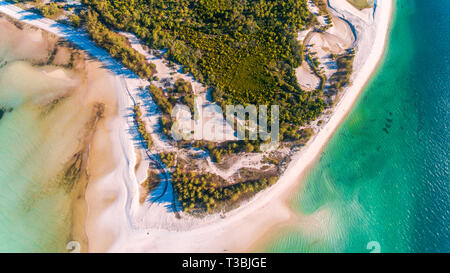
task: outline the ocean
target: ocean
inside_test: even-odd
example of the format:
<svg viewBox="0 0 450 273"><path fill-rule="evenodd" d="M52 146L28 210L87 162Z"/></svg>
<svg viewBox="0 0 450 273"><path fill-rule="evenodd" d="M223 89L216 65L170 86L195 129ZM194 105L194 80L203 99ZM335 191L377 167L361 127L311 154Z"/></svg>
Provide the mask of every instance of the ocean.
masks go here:
<svg viewBox="0 0 450 273"><path fill-rule="evenodd" d="M291 200L291 206L299 218L291 225L278 230L275 236L268 242L263 251L278 252L450 252L450 177L449 172L450 130L449 100L450 96L450 64L449 60L450 44L450 0L397 0L385 57L349 115L326 146L318 161L310 170L302 182L302 186Z"/></svg>
<svg viewBox="0 0 450 273"><path fill-rule="evenodd" d="M0 70L0 106L11 111L6 111L0 121L0 252L51 252L64 250L65 242L60 239L67 236L70 231L70 221L68 217L70 200L64 189L58 186L58 175L62 168L62 164L60 156L64 158L64 153L60 153L68 141L63 138L59 139L61 131L57 129L57 117L43 117L41 108L32 101L41 99L45 94L40 92L54 84L41 77L40 73L26 62L12 62ZM69 150L74 148L69 146Z"/></svg>
<svg viewBox="0 0 450 273"><path fill-rule="evenodd" d="M92 108L82 107L83 100L74 96L75 76L61 67L45 66L37 66L25 60L23 55L32 56L33 48L29 43L17 44L16 41L31 36L36 41L42 42L40 33L31 31L24 33L16 31L17 38L6 35L0 39L0 120L0 252L59 252L66 251L66 246L72 236L72 204L75 186L78 178L76 174L77 166L72 162L79 162L75 156L85 144L81 141L86 133L86 125L92 117ZM11 28L2 26L1 31Z"/></svg>
<svg viewBox="0 0 450 273"><path fill-rule="evenodd" d="M397 0L394 19L385 57L379 68L348 117L329 142L317 163L311 169L303 182L303 186L291 201L292 207L298 215L299 220L288 228L283 228L267 245L264 251L281 252L450 252L450 243L449 126L450 69L449 65L450 37L449 32L450 4L449 0ZM15 61L8 57L8 51L0 48L0 152L0 252L63 252L71 236L70 194L61 184L61 174L70 158L79 148L78 136L92 113L79 111L78 104L69 100L46 112L41 103L67 89L64 83L48 78L37 68L23 61ZM9 61L5 67L3 60Z"/></svg>

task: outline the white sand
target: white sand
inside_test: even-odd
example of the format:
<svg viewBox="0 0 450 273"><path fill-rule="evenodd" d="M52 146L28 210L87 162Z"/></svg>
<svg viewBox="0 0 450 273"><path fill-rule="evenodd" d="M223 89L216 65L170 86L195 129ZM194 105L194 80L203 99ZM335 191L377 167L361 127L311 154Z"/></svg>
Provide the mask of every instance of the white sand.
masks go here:
<svg viewBox="0 0 450 273"><path fill-rule="evenodd" d="M151 215L144 215L139 202L139 185L134 172L136 156L131 137L127 132L131 121L126 116L131 103L126 94L127 89L133 93L142 82L134 79L128 74L116 77L119 102L119 118L111 126L111 139L114 144L114 153L117 158L118 166L114 171L87 189L87 195L90 214L86 226L90 251L133 252L216 252L245 250L252 246L276 225L288 221L292 216L292 212L285 203L288 196L299 184L299 177L316 159L331 136L349 111L383 55L393 5L391 0L379 0L375 20L369 25L357 15L351 14L341 0L330 0L331 6L355 27L358 35L357 54L355 58L355 72L352 78L354 84L348 88L337 105L331 118L301 152L295 155L289 166L276 185L260 193L246 204L231 212L223 219L216 215L191 223L192 219L181 219L174 228L160 227L146 228L145 220L136 216L152 218L158 220L168 215L164 210ZM0 12L69 39L102 61L115 72L123 68L113 60L102 50L97 48L86 36L47 19L40 18L23 20L26 13L15 7L0 0Z"/></svg>
<svg viewBox="0 0 450 273"><path fill-rule="evenodd" d="M307 62L303 62L301 66L298 67L295 71L299 84L302 88L303 90L308 91L312 91L318 88L319 84L320 84L320 80L314 73Z"/></svg>
<svg viewBox="0 0 450 273"><path fill-rule="evenodd" d="M293 216L291 211L285 203L290 193L299 185L298 181L303 172L314 162L333 133L353 106L365 84L375 69L383 54L392 11L392 2L388 0L379 0L375 20L369 25L358 16L354 16L345 9L341 2L330 0L330 5L356 28L358 38L357 55L355 59L355 72L352 77L353 85L348 88L334 110L333 115L320 131L301 152L296 155L285 172L276 185L259 194L246 204L227 214L225 219L209 217L203 220L203 224L197 225L190 223L188 219L181 220L179 224L171 230L167 228L149 228L141 230L129 230L129 236L122 236L123 240L118 240L110 251L129 252L137 251L152 252L204 252L244 251L251 247L276 225L286 222ZM148 217L157 218L163 216L164 212L160 214L154 214ZM189 230L181 230L181 226ZM309 221L305 217L303 221Z"/></svg>
<svg viewBox="0 0 450 273"><path fill-rule="evenodd" d="M328 79L337 72L337 64L331 54L342 54L356 45L356 38L349 23L341 18L341 12L338 16L331 14L332 21L331 19L332 26L324 31L315 31L315 28L311 28L306 35L304 30L299 33L299 38L305 47L307 53L315 54L314 56L319 60L319 67L323 72L327 79ZM311 91L317 88L320 82L320 80L311 69L307 62L303 62L301 66L296 69L296 76L301 87L306 91ZM310 11L317 15L318 8L316 6L311 0L308 0L308 6ZM320 25L323 27L328 26L326 25L324 15L318 17L322 19ZM336 13L337 12L329 7L332 13Z"/></svg>

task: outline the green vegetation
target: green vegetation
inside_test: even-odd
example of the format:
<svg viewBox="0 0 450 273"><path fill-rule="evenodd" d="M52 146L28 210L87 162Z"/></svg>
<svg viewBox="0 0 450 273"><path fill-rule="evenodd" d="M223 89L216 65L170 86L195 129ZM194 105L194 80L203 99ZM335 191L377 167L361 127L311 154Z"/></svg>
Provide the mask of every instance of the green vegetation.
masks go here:
<svg viewBox="0 0 450 273"><path fill-rule="evenodd" d="M332 95L342 90L346 86L350 83L350 77L353 71L353 62L355 54L353 50L348 53L343 54L339 55L334 55L332 56L336 61L338 67L338 71L329 79L330 85L329 95Z"/></svg>
<svg viewBox="0 0 450 273"><path fill-rule="evenodd" d="M216 209L220 209L226 206L228 201L233 202L237 202L241 197L252 195L274 184L277 180L276 176L256 181L250 181L229 185L224 180L218 176L210 174L206 174L194 172L184 171L178 166L172 177L172 181L179 200L184 208L185 212L200 212L207 211L209 212Z"/></svg>
<svg viewBox="0 0 450 273"><path fill-rule="evenodd" d="M171 67L175 61L183 66L183 72L189 73L213 90L212 97L223 109L229 104L280 105L280 139L302 145L314 134L311 128L299 129L315 119L325 110L324 91L326 79L318 60L313 54L306 54L307 59L316 75L321 79L320 88L311 92L306 92L298 85L294 69L304 61L306 48L297 40L297 33L318 23L316 18L308 11L306 0L179 0L175 1L159 0L82 0L88 8L83 17L88 32L99 46L106 48L114 58L118 59L142 77L159 81L153 74L154 68L146 63L144 57L132 49L127 40L115 31L125 31L133 33L151 49L167 49L166 57ZM204 212L226 208L233 203L256 193L276 182L276 168L272 168L266 178L257 176L251 171L236 184L231 184L216 175L191 171L190 161L185 163L173 153L162 153L159 158L168 167L175 170L172 175L172 185L186 212ZM172 124L171 113L175 103L182 102L194 110L194 93L191 84L181 79L176 79L174 86L164 89L151 84L148 91L162 111L161 123L165 133L169 134ZM208 151L213 161L220 163L228 155L244 152L250 153L258 151L262 141L245 141L216 143L203 141L181 141L177 144L182 148L198 147ZM338 56L339 75L334 78L337 87L348 83L348 56ZM323 1L313 0L328 22L327 26L322 26L324 30L332 25L330 16ZM267 162L278 162L283 161L278 158ZM136 113L138 125L140 115ZM228 164L229 158L222 165Z"/></svg>
<svg viewBox="0 0 450 273"><path fill-rule="evenodd" d="M77 28L79 28L81 25L81 19L78 15L74 14L73 14L69 16L69 20L72 27Z"/></svg>
<svg viewBox="0 0 450 273"><path fill-rule="evenodd" d="M324 105L320 92L304 92L298 85L293 69L301 63L303 51L297 39L297 32L311 25L314 17L309 13L305 0L275 0L271 1L229 0L189 0L171 1L155 0L151 1L143 0L130 1L120 0L84 0L83 3L99 14L99 20L107 26L118 30L132 32L152 48L167 48L169 58L184 65L184 70L193 74L197 79L214 88L213 97L222 107L227 104L280 105L281 114L280 118L281 122L296 125L303 125L313 120L322 112ZM189 103L191 98L187 95L184 100Z"/></svg>
<svg viewBox="0 0 450 273"><path fill-rule="evenodd" d="M280 130L280 134L284 135L284 140L296 141L300 144L305 144L314 134L313 130L310 128L306 128L299 130L296 129L288 126L283 126Z"/></svg>
<svg viewBox="0 0 450 273"><path fill-rule="evenodd" d="M320 83L319 88L320 92L323 92L325 85L326 81L326 77L322 70L319 66L320 66L320 62L318 58L313 55L317 54L314 52L312 53L307 53L307 59L310 66L316 76L320 79Z"/></svg>
<svg viewBox="0 0 450 273"><path fill-rule="evenodd" d="M220 163L223 155L229 155L236 154L242 152L251 152L259 150L259 145L260 145L259 141L251 141L247 140L245 141L229 141L218 143L220 142L196 141L193 143L193 147L194 147L206 150L210 153L212 160L218 163Z"/></svg>
<svg viewBox="0 0 450 273"><path fill-rule="evenodd" d="M175 87L173 91L178 95L181 96L181 101L190 108L191 112L194 112L194 98L195 98L193 90L191 83L186 81L182 79L177 79L175 82L174 87Z"/></svg>
<svg viewBox="0 0 450 273"><path fill-rule="evenodd" d="M163 89L157 87L152 84L151 83L148 90L149 92L155 102L161 110L162 111L161 122L164 134L169 135L170 132L172 127L173 122L171 114L172 114L173 104L177 101L173 100L171 100L175 97L166 95ZM173 93L170 89L168 92Z"/></svg>
<svg viewBox="0 0 450 273"><path fill-rule="evenodd" d="M55 19L59 17L63 12L63 9L57 4L53 2L43 5L44 4L37 4L37 9L41 12L43 16L51 19Z"/></svg>
<svg viewBox="0 0 450 273"><path fill-rule="evenodd" d="M180 78L176 80L174 85L175 89L174 91L178 93L191 94L193 93L193 89L191 83L184 80Z"/></svg>
<svg viewBox="0 0 450 273"><path fill-rule="evenodd" d="M261 163L265 164L269 164L278 165L281 163L278 160L269 156L264 156L261 162Z"/></svg>
<svg viewBox="0 0 450 273"><path fill-rule="evenodd" d="M314 5L318 7L319 11L319 15L327 15L329 14L327 10L327 5L326 1L322 0L313 0L311 1L315 4Z"/></svg>
<svg viewBox="0 0 450 273"><path fill-rule="evenodd" d="M138 131L143 140L144 144L145 144L146 148L150 150L152 145L152 140L146 129L144 121L142 119L142 114L140 110L140 106L139 105L135 105L133 109L134 113L135 122L137 123L138 127Z"/></svg>
<svg viewBox="0 0 450 273"><path fill-rule="evenodd" d="M324 16L326 20L326 25L315 29L318 31L319 31L323 32L333 26L332 19L332 18L327 8L327 4L325 0L312 0L313 3L318 7L319 11L319 16ZM316 21L316 24L318 24L318 21Z"/></svg>
<svg viewBox="0 0 450 273"><path fill-rule="evenodd" d="M161 160L167 168L174 167L176 163L176 154L174 152L170 152L168 153L161 153L160 156Z"/></svg>
<svg viewBox="0 0 450 273"><path fill-rule="evenodd" d="M157 105L158 105L163 112L163 113L169 115L169 117L172 113L173 106L172 105L169 101L162 88L159 88L151 84L149 87L149 92L152 96Z"/></svg>
<svg viewBox="0 0 450 273"><path fill-rule="evenodd" d="M166 114L163 114L161 118L161 123L163 130L164 134L169 135L170 132L172 127L173 123L171 116Z"/></svg>
<svg viewBox="0 0 450 273"><path fill-rule="evenodd" d="M151 78L155 70L155 65L147 63L146 58L135 50L127 43L127 39L121 35L109 29L102 23L98 19L98 14L95 12L89 11L84 14L86 29L88 33L97 45L104 48L115 58L122 62L127 67L143 78Z"/></svg>

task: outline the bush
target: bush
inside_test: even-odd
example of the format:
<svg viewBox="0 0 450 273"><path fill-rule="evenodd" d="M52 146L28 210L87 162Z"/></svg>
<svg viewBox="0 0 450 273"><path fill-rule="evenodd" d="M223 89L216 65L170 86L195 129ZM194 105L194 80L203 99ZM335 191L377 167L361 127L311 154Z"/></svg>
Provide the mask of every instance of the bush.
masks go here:
<svg viewBox="0 0 450 273"><path fill-rule="evenodd" d="M138 131L143 140L143 143L146 149L150 150L152 145L152 141L151 137L148 133L143 120L142 121L142 116L139 105L135 105L133 109L135 121L138 127Z"/></svg>
<svg viewBox="0 0 450 273"><path fill-rule="evenodd" d="M185 171L179 165L172 176L172 182L178 198L186 212L192 212L197 210L210 212L218 208L225 206L228 201L236 201L246 195L252 195L274 184L278 178L277 176L273 176L266 179L244 182L231 185L227 185L223 178L209 173L201 173Z"/></svg>
<svg viewBox="0 0 450 273"><path fill-rule="evenodd" d="M89 11L86 15L85 22L86 20L86 29L88 33L97 45L106 49L110 53L112 57L121 61L124 65L143 78L151 78L155 71L155 65L151 63L147 63L145 56L133 49L128 43L126 38L115 32L110 30L98 20L98 13Z"/></svg>
<svg viewBox="0 0 450 273"><path fill-rule="evenodd" d="M164 90L153 85L149 85L149 92L152 96L155 101L155 102L165 114L170 115L172 114L172 111L173 107L164 93Z"/></svg>
<svg viewBox="0 0 450 273"><path fill-rule="evenodd" d="M63 11L56 3L52 2L51 3L44 5L39 5L37 6L43 16L49 18L54 19L60 16Z"/></svg>
<svg viewBox="0 0 450 273"><path fill-rule="evenodd" d="M69 18L70 24L73 26L71 27L79 28L81 25L81 19L78 15L74 14L72 15L70 15Z"/></svg>
<svg viewBox="0 0 450 273"><path fill-rule="evenodd" d="M316 99L320 92L313 95L303 91L298 84L293 69L302 62L303 48L296 40L298 31L307 28L315 18L308 10L306 0L216 1L195 0L167 1L162 0L144 1L82 0L93 11L97 11L103 23L118 30L133 32L150 47L158 49L166 48L168 58L183 65L183 71L191 73L196 79L214 89L213 98L222 108L227 104L281 105L280 122L292 125L302 125L317 118L320 113L321 101ZM191 92L184 86L179 86L179 92Z"/></svg>

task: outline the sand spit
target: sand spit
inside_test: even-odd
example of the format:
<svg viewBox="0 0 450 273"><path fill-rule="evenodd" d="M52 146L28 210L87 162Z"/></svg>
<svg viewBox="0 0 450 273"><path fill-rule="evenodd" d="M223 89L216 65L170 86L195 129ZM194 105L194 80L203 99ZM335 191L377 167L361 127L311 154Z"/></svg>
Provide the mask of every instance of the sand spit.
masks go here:
<svg viewBox="0 0 450 273"><path fill-rule="evenodd" d="M354 15L342 1L329 1L334 16L342 17L352 25L357 34L356 54L351 86L346 89L328 121L323 125L319 133L294 157L289 166L276 185L260 193L246 203L222 217L213 215L200 219L189 217L178 220L170 218L172 214L166 210L152 211L151 215L140 204L139 183L136 178L135 169L137 156L132 140L127 132L132 123L127 115L131 102L127 93L135 94L143 82L130 76L128 72L116 75L115 80L118 99L119 115L116 119L108 124L113 150L111 151L116 161L117 166L114 170L87 187L86 198L88 202L88 219L86 225L86 231L89 244L89 251L136 252L231 252L247 250L256 243L275 226L285 223L293 217L292 212L284 202L298 185L298 181L306 169L313 163L335 130L348 113L382 57L389 27L393 4L391 0L378 0L377 7L374 18L366 21L361 18L362 14ZM36 25L68 39L81 47L106 64L109 69L123 71L123 67L115 62L103 51L99 49L83 34L69 30L65 27L47 19L38 18L33 20L24 20L28 23ZM19 19L23 18L23 13L18 8L0 1L0 11ZM164 228L149 224L150 219L157 219L153 222L166 221Z"/></svg>
<svg viewBox="0 0 450 273"><path fill-rule="evenodd" d="M354 103L382 57L388 33L393 4L390 0L379 0L374 19L367 21L363 20L357 15L352 15L341 2L329 0L333 16L341 17L350 23L356 33L357 40L354 73L352 77L353 84L346 89L341 99L337 104L329 120L322 127L320 131L299 154L294 157L289 166L276 185L260 193L255 197L237 209L229 213L223 218L216 215L206 217L200 220L185 218L177 222L173 222L172 228L167 229L167 222L162 229L157 227L147 228L145 217L156 219L161 222L168 221L167 211L152 211L152 215L138 214L134 223L134 227L121 237L109 251L116 252L133 252L137 251L152 252L202 252L206 251L213 252L244 251L257 245L258 241L274 227L286 223L295 216L284 202L298 185L304 172L315 160L333 133L351 109ZM140 210L137 206L133 210Z"/></svg>

